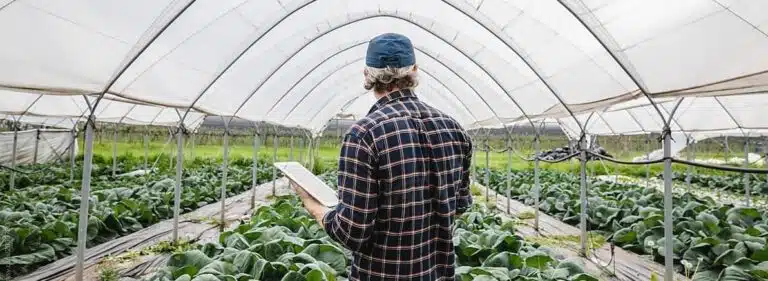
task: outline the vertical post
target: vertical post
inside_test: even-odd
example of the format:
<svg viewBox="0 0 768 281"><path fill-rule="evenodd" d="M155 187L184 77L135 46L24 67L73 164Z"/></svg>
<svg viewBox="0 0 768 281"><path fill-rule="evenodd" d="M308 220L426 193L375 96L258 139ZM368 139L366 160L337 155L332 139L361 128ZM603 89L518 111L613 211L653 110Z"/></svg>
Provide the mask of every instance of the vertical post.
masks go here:
<svg viewBox="0 0 768 281"><path fill-rule="evenodd" d="M292 134L289 139L289 161L293 161L294 159L294 137Z"/></svg>
<svg viewBox="0 0 768 281"><path fill-rule="evenodd" d="M112 176L114 177L116 176L117 164L117 150L118 130L118 124L115 125L113 140L112 159Z"/></svg>
<svg viewBox="0 0 768 281"><path fill-rule="evenodd" d="M764 168L767 169L768 169L768 139L765 139L763 143L764 159ZM768 175L766 175L766 180L768 183Z"/></svg>
<svg viewBox="0 0 768 281"><path fill-rule="evenodd" d="M645 185L646 189L650 188L650 164L646 164L645 166L646 170L646 173L645 178L646 176ZM646 161L650 161L650 132L646 137Z"/></svg>
<svg viewBox="0 0 768 281"><path fill-rule="evenodd" d="M147 168L148 170L148 157L149 141L148 130L146 127L143 133L143 149L144 149L143 153L144 159L143 168L145 171L145 173L148 173Z"/></svg>
<svg viewBox="0 0 768 281"><path fill-rule="evenodd" d="M726 134L724 141L724 146L725 154L724 154L726 165L729 159L729 151L730 151L728 143L728 137Z"/></svg>
<svg viewBox="0 0 768 281"><path fill-rule="evenodd" d="M191 146L190 154L190 158L194 160L195 158L196 139L196 136L194 132L191 132L190 136Z"/></svg>
<svg viewBox="0 0 768 281"><path fill-rule="evenodd" d="M688 166L686 172L686 176L685 180L687 188L687 192L691 193L691 184L692 170L693 166L689 165ZM693 149L693 141L691 138L687 138L687 146L688 144L686 156L689 161L692 161L692 154L691 150Z"/></svg>
<svg viewBox="0 0 768 281"><path fill-rule="evenodd" d="M664 169L663 175L664 179L664 216L665 258L665 281L673 281L674 270L673 265L673 225L672 212L673 208L672 193L672 172L671 149L671 136L669 130L663 133Z"/></svg>
<svg viewBox="0 0 768 281"><path fill-rule="evenodd" d="M585 137L583 137L579 148L581 149L580 156L580 205L581 209L580 214L580 240L581 248L580 248L582 256L587 256L587 187L587 176L586 172L587 166L587 152L586 154L587 145Z"/></svg>
<svg viewBox="0 0 768 281"><path fill-rule="evenodd" d="M254 133L253 148L252 179L252 188L251 205L251 209L254 209L255 207L256 192L258 173L258 161L259 141L259 137L258 133Z"/></svg>
<svg viewBox="0 0 768 281"><path fill-rule="evenodd" d="M17 122L13 122L14 130L12 145L11 166L14 170L11 171L10 179L9 190L13 190L15 187L15 181L16 174L15 170L16 166L17 159L16 161L17 156L18 136L18 129L19 129L16 123Z"/></svg>
<svg viewBox="0 0 768 281"><path fill-rule="evenodd" d="M174 214L173 227L174 225L173 234L173 241L178 243L179 239L178 232L179 224L180 210L181 192L182 188L183 160L183 140L182 131L180 127L177 132L177 140L176 173L176 179L174 194Z"/></svg>
<svg viewBox="0 0 768 281"><path fill-rule="evenodd" d="M276 187L277 173L277 169L274 165L278 160L277 152L278 152L279 139L278 139L277 135L273 135L273 163L272 168L273 174L272 181L273 179L272 186L272 195L276 197Z"/></svg>
<svg viewBox="0 0 768 281"><path fill-rule="evenodd" d="M303 164L304 158L304 146L305 142L303 136L300 138L299 139L299 149L298 162Z"/></svg>
<svg viewBox="0 0 768 281"><path fill-rule="evenodd" d="M750 174L748 173L744 173L743 176L743 181L745 192L745 205L749 208L751 204L751 200L750 179ZM747 168L749 167L749 139L745 137L744 150L744 167Z"/></svg>
<svg viewBox="0 0 768 281"><path fill-rule="evenodd" d="M507 149L508 163L507 168L506 181L507 209L507 213L510 214L511 212L511 189L512 167L512 142L510 138L509 140L507 140L508 145Z"/></svg>
<svg viewBox="0 0 768 281"><path fill-rule="evenodd" d="M308 149L307 156L307 163L306 161L309 170L312 171L313 169L313 162L314 156L313 158L314 148L318 140L317 139L310 136L308 140L309 140L309 142L307 148Z"/></svg>
<svg viewBox="0 0 768 281"><path fill-rule="evenodd" d="M534 221L534 228L538 233L539 229L539 219L540 189L541 189L540 182L540 169L539 165L540 143L540 139L537 133L534 140L534 201L534 210L535 214Z"/></svg>
<svg viewBox="0 0 768 281"><path fill-rule="evenodd" d="M169 147L169 151L168 155L169 159L169 164L168 168L169 170L173 168L174 152L171 147L170 149ZM169 130L169 143L172 138L173 138L173 134L172 130Z"/></svg>
<svg viewBox="0 0 768 281"><path fill-rule="evenodd" d="M38 155L39 149L38 151L40 136L40 129L36 129L35 138L34 150L33 155L33 164L37 164L38 162Z"/></svg>
<svg viewBox="0 0 768 281"><path fill-rule="evenodd" d="M488 137L486 137L485 142L485 150L486 164L485 175L486 195L486 199L485 197L486 202L489 202L489 192L491 187L490 184L490 160L489 162L490 154L490 147L488 139Z"/></svg>
<svg viewBox="0 0 768 281"><path fill-rule="evenodd" d="M228 178L227 180L228 172L228 167L229 145L229 135L228 124L225 124L225 130L223 140L223 152L222 175L222 180L220 200L221 204L220 219L220 225L219 230L223 233L225 226L225 222L226 204L225 202L226 198L227 186Z"/></svg>
<svg viewBox="0 0 768 281"><path fill-rule="evenodd" d="M76 255L75 278L76 281L83 281L84 257L87 238L88 215L89 207L90 187L93 151L93 119L89 119L86 123L85 127L84 156L82 172L82 180L78 226L78 231Z"/></svg>
<svg viewBox="0 0 768 281"><path fill-rule="evenodd" d="M72 139L70 143L69 148L70 166L71 164L70 173L70 183L74 183L75 163L75 156L76 158L75 151L75 144L77 137L77 133L74 128L71 133Z"/></svg>

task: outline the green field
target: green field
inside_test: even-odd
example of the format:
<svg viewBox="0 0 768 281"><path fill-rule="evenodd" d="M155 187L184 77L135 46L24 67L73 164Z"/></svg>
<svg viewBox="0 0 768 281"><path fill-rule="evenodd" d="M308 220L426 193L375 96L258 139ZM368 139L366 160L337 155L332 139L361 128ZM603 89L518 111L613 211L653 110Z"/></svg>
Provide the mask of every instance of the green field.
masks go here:
<svg viewBox="0 0 768 281"><path fill-rule="evenodd" d="M521 137L519 142L511 159L507 153L489 153L489 163L492 168L506 168L509 162L515 170L533 169L533 163L519 158L523 156L527 157L533 153L529 143L524 143L525 137ZM198 158L210 158L221 159L223 155L223 146L220 137L198 137L194 146L191 141L185 140L184 151L185 159ZM590 161L588 167L591 175L616 174L639 177L646 177L646 165L620 165L602 161ZM165 135L150 140L148 152L150 165L157 161L170 162L169 154L176 154L175 138L170 143ZM117 155L128 155L143 157L144 153L144 145L141 136L121 136L117 144ZM325 167L331 167L336 165L339 151L338 140L326 138L321 143L317 160ZM230 139L230 159L243 158L252 158L252 136L237 136ZM608 145L606 142L605 146L620 159L629 160L645 153L637 145L620 144ZM98 137L94 143L94 151L96 155L108 159L112 158L113 144L111 134ZM572 161L553 164L541 162L541 168L567 172L578 173L579 165L577 161ZM278 161L287 161L290 157L290 146L287 138L281 138L277 153ZM271 158L274 150L272 139L268 138L261 143L259 151L260 157ZM550 138L542 142L542 149L544 150L564 145L558 139ZM294 141L293 160L298 160L301 152L307 162L307 150L299 148L299 140ZM724 159L722 152L711 152L698 151L696 157ZM473 157L474 165L484 167L486 163L486 153L480 151ZM650 165L650 176L657 176L663 171L663 164ZM713 170L696 168L695 172L706 174L734 174ZM678 172L683 172L687 170L686 166L673 164L673 169ZM499 148L503 147L504 143L496 142L495 147ZM627 149L619 147L624 145Z"/></svg>

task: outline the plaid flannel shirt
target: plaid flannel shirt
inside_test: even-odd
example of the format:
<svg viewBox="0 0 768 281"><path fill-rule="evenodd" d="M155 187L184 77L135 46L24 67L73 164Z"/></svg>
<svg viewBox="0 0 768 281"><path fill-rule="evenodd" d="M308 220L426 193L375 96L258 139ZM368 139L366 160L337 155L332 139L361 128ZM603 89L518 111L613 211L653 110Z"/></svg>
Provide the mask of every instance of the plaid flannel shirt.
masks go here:
<svg viewBox="0 0 768 281"><path fill-rule="evenodd" d="M329 236L354 252L350 280L453 280L455 263L454 246L452 242L452 227L454 216L471 205L472 199L469 190L469 176L472 141L461 126L452 118L420 101L411 90L400 90L383 97L373 106L368 115L350 128L344 139L339 159L338 192L340 204L322 218L325 229Z"/></svg>

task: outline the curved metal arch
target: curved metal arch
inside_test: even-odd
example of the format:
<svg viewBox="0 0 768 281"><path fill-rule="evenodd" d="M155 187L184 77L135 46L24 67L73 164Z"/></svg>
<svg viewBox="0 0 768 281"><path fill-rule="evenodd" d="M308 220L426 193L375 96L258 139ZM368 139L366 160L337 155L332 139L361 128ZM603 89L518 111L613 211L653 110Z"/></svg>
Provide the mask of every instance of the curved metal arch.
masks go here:
<svg viewBox="0 0 768 281"><path fill-rule="evenodd" d="M443 0L441 1L454 9L460 12L475 22L503 43L526 65L548 89L555 97L572 117L578 126L580 126L583 131L584 127L580 122L573 112L550 84L533 65L533 63L519 52L507 39L511 39L505 34L501 34L497 31L492 29L487 25L474 16L469 13L472 13L457 6L453 3L447 0ZM535 129L537 137L539 135L538 130Z"/></svg>
<svg viewBox="0 0 768 281"><path fill-rule="evenodd" d="M439 79L428 71L422 69L423 74L424 73L433 80L437 82L445 88L449 92L458 99L457 95ZM317 115L325 109L332 100L333 99L327 99L323 105L323 106L319 107L317 111L309 119L311 120L317 118ZM371 92L366 90L360 94L356 95L351 99L346 103L348 103L356 99L365 94ZM475 119L477 124L480 120L472 114L470 110L465 106L465 108L470 115ZM327 80L329 78L334 75L337 71L346 67L343 67L338 69L332 74L324 78L323 81ZM314 89L308 91L306 95L309 95ZM434 88L431 84L429 88ZM285 118L281 121L284 122ZM496 118L498 119L498 115Z"/></svg>
<svg viewBox="0 0 768 281"><path fill-rule="evenodd" d="M538 71L534 68L532 64L520 54L518 50L501 37L503 36L492 30L469 13L451 3L443 0L443 2L470 18L492 34L510 48L526 65L550 91L561 104L568 112L577 124L581 127L583 127L572 111L560 96L554 90ZM302 4L281 17L277 22L269 26L270 27L247 47L232 61L223 69L195 99L190 105L181 120L185 118L189 111L206 91L235 63L259 40L283 21L298 11L299 11L315 1L310 1Z"/></svg>
<svg viewBox="0 0 768 281"><path fill-rule="evenodd" d="M299 5L278 18L274 23L270 24L268 28L262 32L247 46L237 55L208 83L187 108L182 116L181 121L182 123L184 121L188 114L205 92L207 92L228 70L258 42L282 22L295 13L301 10L305 7L317 1L318 0L309 0Z"/></svg>
<svg viewBox="0 0 768 281"><path fill-rule="evenodd" d="M577 14L570 5L566 4L563 0L557 0L574 18L578 20L581 24L598 42L605 50L630 78L635 84L641 92L646 97L657 112L665 125L669 128L669 123L665 118L660 109L650 95L648 89L638 77L635 77L626 65L619 59L617 54L609 48L602 38L591 28L587 24L582 17ZM671 115L669 119L674 120Z"/></svg>
<svg viewBox="0 0 768 281"><path fill-rule="evenodd" d="M265 116L270 114L279 103L299 84L315 70L321 66L328 61L344 52L367 43L366 41L361 41L351 45L347 47L341 49L329 56L324 59L309 70L299 79L293 83L289 89L279 98L265 114ZM303 99L298 102L304 101ZM244 101L243 105L246 103Z"/></svg>
<svg viewBox="0 0 768 281"><path fill-rule="evenodd" d="M304 95L301 101L294 106L283 118L280 122L284 122L297 107L302 103L304 99L312 93L318 87L331 77L343 69L364 59L361 57L346 64L339 67L327 75L319 81L310 89ZM451 88L446 85L439 79L428 71L424 69L420 70L431 78L439 83L451 93L462 104L465 109L474 119L479 121L469 108L455 93ZM316 118L319 113L329 104L332 99L327 99L325 103L320 107L318 111L313 114L309 119L311 120ZM492 109L488 103L484 103L489 107L489 110L500 120L496 112ZM460 79L464 79L460 77ZM480 94L476 92L476 94Z"/></svg>
<svg viewBox="0 0 768 281"><path fill-rule="evenodd" d="M285 65L285 64L315 41L332 32L339 29L358 22L370 19L383 17L397 19L404 21L418 27L434 36L447 44L470 60L487 74L502 90L521 112L526 119L535 127L530 118L517 101L501 84L495 76L464 51L445 38L444 38L428 28L412 20L399 15L385 14L376 14L372 15L366 15L356 19L350 19L348 21L324 31L314 37L293 53L277 67L263 80L259 84L249 95L232 115L236 115L243 107L267 81ZM503 127L506 127L501 118L497 118ZM581 126L581 123L572 115L577 123ZM205 93L201 93L197 100ZM566 108L568 106L563 104ZM538 130L536 134L538 137Z"/></svg>
<svg viewBox="0 0 768 281"><path fill-rule="evenodd" d="M90 106L91 112L87 121L88 123L93 122L94 114L97 107L104 96L117 81L150 46L187 10L190 6L196 2L196 0L191 0L183 7L166 23L144 44L128 62L116 72L98 95L96 100L92 106ZM183 120L180 120L180 124L184 121Z"/></svg>
<svg viewBox="0 0 768 281"><path fill-rule="evenodd" d="M439 79L435 76L431 75L428 71L421 71L424 73L430 78L442 86L450 93L454 96L457 95L449 88ZM370 93L370 91L366 90L356 95L353 98L346 102L342 109L346 107L354 101L358 99L365 94ZM330 103L331 99L328 99L324 105L315 113L311 119L313 119L322 111L326 108L329 103ZM473 124L477 124L481 121L462 103L465 107L466 111L472 118L476 122ZM440 92L435 86L430 84L425 85L435 92ZM454 108L449 100L444 98L444 100L448 101L448 105ZM323 130L328 124L323 126L318 130Z"/></svg>
<svg viewBox="0 0 768 281"><path fill-rule="evenodd" d="M414 46L414 49L426 55L449 70L471 88L477 97L481 99L481 100L496 117L501 123L502 121L498 114L482 96L478 90L470 83L463 77L456 72L456 71L449 67L443 62L439 60L428 51L418 46ZM452 91L451 92L464 106L467 110L471 112L464 102ZM426 73L431 76L436 79L435 80L440 82L446 89L451 89L448 87L433 75ZM298 105L298 103L287 113L285 119L289 115L295 110ZM305 99L311 91L305 94L299 102L300 104ZM340 69L347 66L347 65L338 68ZM323 81L328 78L327 76Z"/></svg>
<svg viewBox="0 0 768 281"><path fill-rule="evenodd" d="M248 96L232 115L236 115L244 106L268 80L272 78L285 64L291 60L303 50L319 39L337 30L352 24L370 19L378 18L382 17L387 18L399 19L418 27L434 36L449 45L469 59L484 71L498 85L520 110L523 115L530 121L530 119L523 109L517 102L498 81L493 75L464 51L459 48L444 38L440 36L428 28L416 22L404 17L398 15L378 14L373 15L366 15L356 19L350 19L348 21L324 31L314 37L303 45L286 59L277 67L264 79L259 84ZM503 126L503 121L495 114L502 126Z"/></svg>

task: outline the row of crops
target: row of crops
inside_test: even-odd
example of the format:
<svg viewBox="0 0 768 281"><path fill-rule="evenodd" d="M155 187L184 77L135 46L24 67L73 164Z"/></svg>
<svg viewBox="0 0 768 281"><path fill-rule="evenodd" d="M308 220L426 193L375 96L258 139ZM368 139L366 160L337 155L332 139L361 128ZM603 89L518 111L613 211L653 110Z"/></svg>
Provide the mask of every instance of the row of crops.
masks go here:
<svg viewBox="0 0 768 281"><path fill-rule="evenodd" d="M8 172L0 169L0 180L2 191L0 199L0 281L28 273L44 265L74 253L78 232L78 212L81 200L79 179L71 183L69 166L49 165L21 166L29 174L17 174L15 188L10 191L8 183L10 176ZM111 161L100 158L94 158L92 189L89 200L90 207L87 232L87 248L134 232L163 220L173 217L174 174L172 170L162 169L158 172L141 176L112 176ZM181 212L185 213L219 200L221 184L221 172L220 163L199 159L185 165L183 180L184 189L181 198ZM244 192L251 187L251 160L234 160L229 167L226 195L231 196ZM122 158L117 174L130 171L140 166L140 159ZM266 162L262 162L256 179L260 183L272 180L272 171ZM75 179L80 175L78 170Z"/></svg>
<svg viewBox="0 0 768 281"><path fill-rule="evenodd" d="M174 254L166 266L147 279L151 281L191 281L308 280L347 280L351 258L350 253L334 241L330 239L294 196L281 197L269 206L260 207L248 222L221 234L217 242L198 245L193 249ZM475 280L479 281L538 280L565 280L584 281L597 279L585 273L579 262L557 260L549 250L537 244L531 243L514 234L515 220L502 217L476 204L470 210L459 217L454 227L454 242L457 258L456 278L463 281ZM327 173L320 176L333 185L336 173Z"/></svg>
<svg viewBox="0 0 768 281"><path fill-rule="evenodd" d="M680 182L685 182L688 178L691 183L698 186L715 190L718 190L741 194L745 192L744 176L741 174L719 175L700 174L694 173L687 175L688 174L673 173L673 179ZM750 175L749 179L750 189L750 194L755 195L768 196L768 182L765 177L762 176ZM663 178L661 174L658 178Z"/></svg>
<svg viewBox="0 0 768 281"><path fill-rule="evenodd" d="M674 196L673 201L674 240L673 249L676 270L696 280L761 280L768 277L768 248L765 241L768 236L768 211L759 209L723 205L708 197L697 197L689 193ZM662 263L664 259L663 195L660 191L640 185L591 180L588 187L587 229L600 233L618 246ZM541 190L540 210L545 213L572 225L579 225L581 206L579 195L580 183L578 176L566 173L545 170L540 172ZM491 187L502 194L510 193L512 198L530 205L534 204L533 171L515 171L511 173L491 171Z"/></svg>

